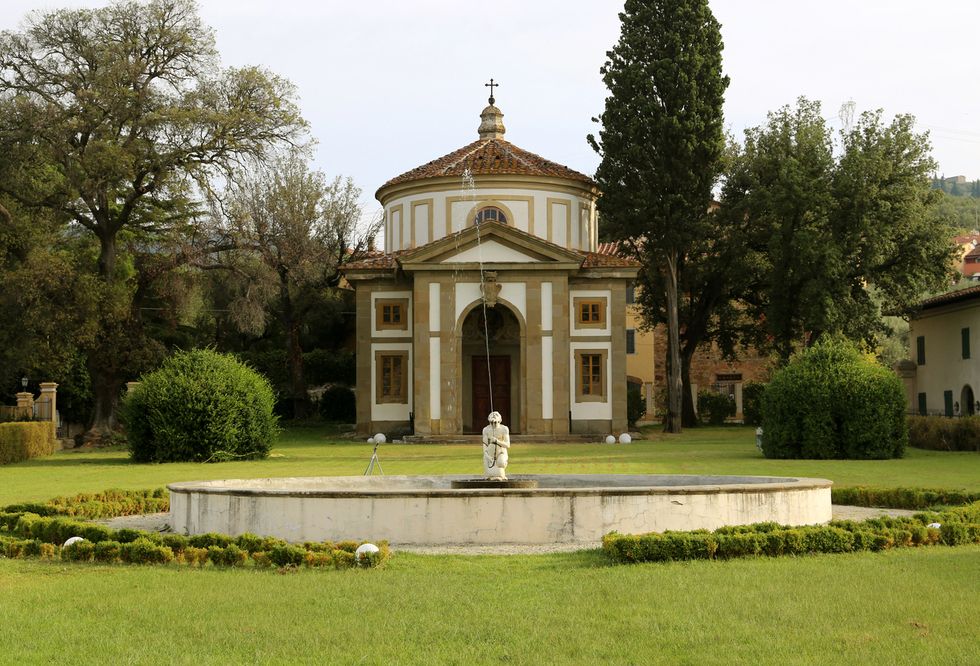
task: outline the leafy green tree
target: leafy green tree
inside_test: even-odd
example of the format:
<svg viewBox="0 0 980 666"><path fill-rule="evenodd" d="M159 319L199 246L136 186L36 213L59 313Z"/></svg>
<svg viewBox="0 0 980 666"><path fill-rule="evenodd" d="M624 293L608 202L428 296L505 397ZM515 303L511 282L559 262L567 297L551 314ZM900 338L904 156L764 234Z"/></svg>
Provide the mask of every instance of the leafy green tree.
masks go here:
<svg viewBox="0 0 980 666"><path fill-rule="evenodd" d="M711 193L718 176L724 144L722 105L729 79L722 74L720 26L705 0L627 0L621 16L621 35L600 71L609 92L603 113L595 120L602 125L598 139L590 134L587 140L602 158L595 176L603 192L598 204L608 234L628 246L643 265L639 278L642 299L664 299L668 333L669 405L664 428L670 432L681 432L682 392L679 313L680 283L683 258L692 242L703 237L701 230L711 202Z"/></svg>
<svg viewBox="0 0 980 666"><path fill-rule="evenodd" d="M736 299L743 291L743 281L753 268L754 255L747 241L751 238L748 221L744 216L730 215L726 209L712 211L699 225L700 236L691 240L680 260L678 277L679 354L682 385L682 427L694 427L700 423L695 413L690 371L697 350L714 343L726 358L736 359L740 351L740 342L756 324L745 317ZM641 295L638 301L644 322L667 324L667 313L664 298L645 298ZM655 295L663 294L666 287L663 283L664 271L652 272L647 288Z"/></svg>
<svg viewBox="0 0 980 666"><path fill-rule="evenodd" d="M233 317L238 327L245 332L260 333L265 327L265 316L270 310L277 316L285 337L294 417L301 418L307 415L308 401L304 376L302 334L311 312L330 296L340 279L340 269L343 263L362 254L379 228L379 221L361 229L362 209L359 202L361 192L350 179L336 178L329 184L322 172L310 170L300 155L290 154L239 180L233 185L223 229L231 238L237 250L224 265L244 278L240 283L242 290L233 303Z"/></svg>
<svg viewBox="0 0 980 666"><path fill-rule="evenodd" d="M97 331L90 318L97 310L100 291L98 283L78 257L88 248L87 239L70 237L65 234L65 227L42 214L26 212L12 202L5 202L0 199L0 296L0 387L20 390L20 377L25 376L41 381L56 381L59 385L59 406L64 414L67 405L81 405L88 396L88 379L77 372L82 350L93 344Z"/></svg>
<svg viewBox="0 0 980 666"><path fill-rule="evenodd" d="M883 124L880 112L864 113L854 127L840 137L839 152L835 155L833 137L822 118L819 104L802 98L795 108L785 107L770 114L768 125L746 131L745 145L730 163L721 200L727 215L749 219L754 270L745 276L743 301L750 319L761 323L750 342L761 348L771 347L785 361L799 344L829 331L872 344L883 331L882 312L909 312L923 292L945 285L951 277L952 229L936 208L944 195L930 188L929 174L935 167L926 135L915 134L911 116L898 116L889 124Z"/></svg>
<svg viewBox="0 0 980 666"><path fill-rule="evenodd" d="M118 2L96 9L70 9L29 15L21 31L0 33L0 149L21 153L21 177L0 182L0 191L26 207L47 210L90 232L98 242L95 266L104 291L98 318L100 347L88 356L95 397L92 430L104 433L114 422L114 406L126 371L115 362L119 348L140 346L140 340L131 338L139 268L131 258L120 257L122 240L152 251L160 239L193 233L196 192L211 191L215 176L225 175L249 159L263 158L276 145L300 139L304 124L292 99L295 90L286 80L255 67L220 70L212 32L200 22L193 0L152 0L148 3Z"/></svg>

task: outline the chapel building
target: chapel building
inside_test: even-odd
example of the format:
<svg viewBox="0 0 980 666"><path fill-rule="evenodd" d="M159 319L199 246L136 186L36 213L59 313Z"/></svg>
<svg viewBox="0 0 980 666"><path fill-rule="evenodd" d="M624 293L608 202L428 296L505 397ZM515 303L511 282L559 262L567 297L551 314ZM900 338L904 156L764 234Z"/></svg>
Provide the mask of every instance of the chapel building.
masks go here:
<svg viewBox="0 0 980 666"><path fill-rule="evenodd" d="M363 434L409 428L420 437L481 432L491 411L499 411L513 434L550 435L617 433L627 430L626 327L627 288L640 268L635 261L599 251L596 206L599 191L592 178L522 149L504 139L503 115L492 97L481 115L477 141L387 181L375 194L384 209L384 252L346 265L345 277L356 292L357 428Z"/></svg>

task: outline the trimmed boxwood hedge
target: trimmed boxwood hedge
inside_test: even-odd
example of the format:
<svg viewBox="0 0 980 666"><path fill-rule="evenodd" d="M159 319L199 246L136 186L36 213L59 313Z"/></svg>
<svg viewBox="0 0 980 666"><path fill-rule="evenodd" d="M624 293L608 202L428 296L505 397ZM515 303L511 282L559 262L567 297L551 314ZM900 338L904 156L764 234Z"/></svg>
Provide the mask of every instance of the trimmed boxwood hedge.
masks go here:
<svg viewBox="0 0 980 666"><path fill-rule="evenodd" d="M37 457L51 455L56 451L57 445L50 422L9 422L0 424L0 464L19 462Z"/></svg>
<svg viewBox="0 0 980 666"><path fill-rule="evenodd" d="M123 399L122 412L132 459L138 462L212 462L266 457L278 432L277 418L273 412L275 397L267 379L232 356L205 349L174 353L157 371L142 376L140 383Z"/></svg>
<svg viewBox="0 0 980 666"><path fill-rule="evenodd" d="M129 528L116 529L76 519L84 514L100 518L130 514L135 505L157 510L166 499L164 488L149 490L114 490L56 498L44 503L12 505L0 509L0 557L37 557L85 562L147 564L177 563L195 566L252 567L317 567L350 568L357 564L354 553L363 542L356 541L289 543L275 537L263 537L246 533L236 537L215 533L188 536L141 531ZM387 543L381 541L379 553L362 558L361 566L375 567L385 563L391 555ZM85 539L66 548L60 546L75 535Z"/></svg>
<svg viewBox="0 0 980 666"><path fill-rule="evenodd" d="M198 535L191 537L126 529L115 530L102 526L61 517L43 516L27 513L0 513L0 554L9 557L60 557L62 561L141 564L162 564L173 563L197 566L239 567L252 566L352 568L357 564L354 552L362 542L311 542L297 545L275 538L244 534L237 537L215 534ZM383 541L378 544L381 551L362 559L361 566L375 567L385 563L391 555L387 543ZM80 536L84 539L66 547L59 546L73 536Z"/></svg>
<svg viewBox="0 0 980 666"><path fill-rule="evenodd" d="M869 507L881 507L914 510L921 510L941 506L964 505L980 501L980 492L970 492L958 490L911 488L888 488L860 486L856 487L833 487L831 491L833 504Z"/></svg>
<svg viewBox="0 0 980 666"><path fill-rule="evenodd" d="M603 539L603 551L617 562L656 562L701 559L729 559L753 556L775 556L886 550L890 548L980 543L980 501L967 506L938 513L924 513L910 517L869 519L865 521L832 521L827 525L791 527L768 523L720 528L712 532L705 530L686 532L671 531L638 535L608 534ZM941 524L939 528L928 526L935 523Z"/></svg>
<svg viewBox="0 0 980 666"><path fill-rule="evenodd" d="M762 451L768 458L851 459L882 459L902 456L908 440L905 416L906 402L903 385L897 375L843 339L825 337L795 356L788 365L774 374L765 391L762 402L763 424Z"/></svg>

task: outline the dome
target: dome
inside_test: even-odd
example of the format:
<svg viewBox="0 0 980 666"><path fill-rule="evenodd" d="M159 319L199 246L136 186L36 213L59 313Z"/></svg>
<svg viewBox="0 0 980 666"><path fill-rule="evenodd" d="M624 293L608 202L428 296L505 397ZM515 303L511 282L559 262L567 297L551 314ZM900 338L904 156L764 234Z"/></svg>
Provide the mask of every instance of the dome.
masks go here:
<svg viewBox="0 0 980 666"><path fill-rule="evenodd" d="M558 178L572 180L588 188L595 187L595 183L589 176L525 150L503 139L505 131L502 120L503 115L497 107L491 104L482 111L478 140L459 149L392 178L380 187L376 196L380 199L383 191L393 186L424 179L444 177L462 177L467 170L472 176L502 175L535 176Z"/></svg>

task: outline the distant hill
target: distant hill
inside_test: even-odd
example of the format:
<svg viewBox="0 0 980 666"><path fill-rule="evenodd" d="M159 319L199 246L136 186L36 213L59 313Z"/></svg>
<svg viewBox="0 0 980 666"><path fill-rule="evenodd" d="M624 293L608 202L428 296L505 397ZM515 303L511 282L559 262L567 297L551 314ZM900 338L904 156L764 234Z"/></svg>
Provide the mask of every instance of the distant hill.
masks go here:
<svg viewBox="0 0 980 666"><path fill-rule="evenodd" d="M957 197L965 197L980 198L980 179L970 180L963 175L950 177L933 177L932 186L935 189L939 189L952 196Z"/></svg>

